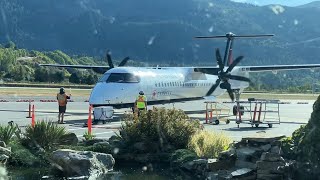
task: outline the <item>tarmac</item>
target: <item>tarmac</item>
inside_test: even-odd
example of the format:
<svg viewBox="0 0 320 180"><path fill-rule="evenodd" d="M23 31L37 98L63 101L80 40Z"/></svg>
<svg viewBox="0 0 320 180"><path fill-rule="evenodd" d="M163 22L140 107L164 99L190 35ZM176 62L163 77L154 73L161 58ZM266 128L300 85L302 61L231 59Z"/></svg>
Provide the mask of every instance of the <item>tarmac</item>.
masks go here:
<svg viewBox="0 0 320 180"><path fill-rule="evenodd" d="M271 113L266 112L265 116L263 111L260 116L260 121L268 121L274 125L270 129L267 124L259 124L259 127L252 126L250 123L255 112L245 112L241 119L241 123L237 125L236 120L238 117L232 115L232 109L233 103L227 103L228 99L217 99L218 104L215 110L223 110L223 112L213 111L213 123L217 118L221 120L218 125L210 123L210 111L207 115L208 119L206 122L206 100L199 100L190 102L160 105L154 107L161 107L183 109L191 118L200 120L206 130L213 131L222 131L231 137L234 141L238 141L245 137L259 135L263 134L268 135L282 135L291 136L292 132L297 129L302 125L307 123L312 112L312 105L315 101L307 100L284 100L279 106L279 115L276 111ZM65 118L66 124L59 124L59 126L65 126L68 131L76 134L78 138L83 138L83 134L88 130L83 124L87 122L89 114L89 105L84 98L78 98L68 103ZM26 126L31 124L31 118L27 118L29 115L29 103L20 100L28 97L22 97L6 102L0 102L0 124L4 125L11 121L17 124L23 130ZM122 118L125 113L132 113L130 108L125 109L115 109L115 114L113 119L104 124L100 123L92 126L92 133L98 138L108 138L115 134L121 126L122 122ZM30 103L35 106L35 117L36 121L48 121L57 122L57 115L58 107L57 102L51 101L40 102L41 99L46 99L46 97L39 97L33 102ZM243 104L246 110L254 110L254 103L250 109L250 104ZM275 105L266 105L274 111L278 110L277 104ZM258 120L259 113L257 111L255 120ZM231 120L229 124L223 121L227 119ZM278 114L280 117L280 125L279 123ZM152 107L147 108L152 109Z"/></svg>
<svg viewBox="0 0 320 180"><path fill-rule="evenodd" d="M228 125L222 119L218 125L212 124L206 124L206 105L205 100L194 101L190 102L160 105L154 107L161 107L183 109L191 118L200 120L203 124L204 128L210 131L220 131L225 133L230 136L233 140L238 141L243 137L252 136L259 134L282 135L290 136L294 130L298 129L302 125L307 123L311 114L314 101L308 100L284 100L283 104L279 104L280 125L277 112L268 113L268 111L264 117L264 112L260 116L261 121L272 118L273 127L269 128L267 124L259 124L258 128L249 124L247 124L254 114L253 112L245 112L242 117L242 123L238 125L235 121L236 117L232 115L232 103L223 103L229 100L226 99L218 99L216 100L221 103L218 106L224 109L223 115L217 117L229 115L231 115L226 117L231 121ZM65 120L66 124L59 124L59 126L65 126L68 131L76 134L78 138L83 138L83 134L87 131L87 127L84 126L88 119L89 105L84 98L78 98L73 102L69 102L67 106L67 112L65 115ZM15 97L15 101L5 102L0 102L0 124L5 125L11 121L18 124L19 127L23 130L26 126L31 124L31 118L26 118L29 114L28 110L29 106L29 102L16 102L16 100L20 98ZM98 138L108 138L115 134L121 126L122 122L123 113L131 113L131 109L127 108L128 109L115 109L115 117L111 120L104 124L93 125L92 133ZM55 123L57 122L57 115L58 107L57 102L38 102L42 99L50 99L45 97L39 97L31 104L35 106L35 113L36 121L51 121ZM244 104L246 110L255 108L253 103L251 108L249 108L249 104ZM272 105L272 109L277 111L277 106ZM215 110L212 117L216 117ZM258 112L255 119L258 119ZM24 97L21 99L26 99L29 97ZM210 117L210 112L207 116ZM152 107L147 108L152 109Z"/></svg>

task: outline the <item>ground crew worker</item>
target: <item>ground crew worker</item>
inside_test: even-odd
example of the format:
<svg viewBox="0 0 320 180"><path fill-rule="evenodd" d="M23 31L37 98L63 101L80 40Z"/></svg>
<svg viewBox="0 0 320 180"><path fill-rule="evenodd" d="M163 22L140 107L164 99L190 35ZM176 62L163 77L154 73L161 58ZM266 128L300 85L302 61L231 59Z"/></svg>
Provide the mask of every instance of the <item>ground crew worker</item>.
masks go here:
<svg viewBox="0 0 320 180"><path fill-rule="evenodd" d="M64 124L64 114L66 111L67 99L70 99L71 93L68 97L65 93L65 91L63 87L61 89L60 87L60 92L57 94L57 98L59 107L58 122L60 124Z"/></svg>
<svg viewBox="0 0 320 180"><path fill-rule="evenodd" d="M147 100L146 96L145 96L143 91L141 91L140 90L139 95L136 100L136 103L135 104L138 111L138 116L140 115L140 111L143 110L147 110Z"/></svg>

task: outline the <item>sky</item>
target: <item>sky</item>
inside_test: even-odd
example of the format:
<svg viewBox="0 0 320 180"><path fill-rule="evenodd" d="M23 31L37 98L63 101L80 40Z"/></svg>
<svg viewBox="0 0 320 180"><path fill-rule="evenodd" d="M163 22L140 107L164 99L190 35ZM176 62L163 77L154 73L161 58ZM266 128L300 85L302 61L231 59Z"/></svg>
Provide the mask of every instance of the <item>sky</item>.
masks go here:
<svg viewBox="0 0 320 180"><path fill-rule="evenodd" d="M296 6L306 4L314 1L316 0L234 0L232 1L239 2L245 2L254 4L259 5L278 4L289 6Z"/></svg>

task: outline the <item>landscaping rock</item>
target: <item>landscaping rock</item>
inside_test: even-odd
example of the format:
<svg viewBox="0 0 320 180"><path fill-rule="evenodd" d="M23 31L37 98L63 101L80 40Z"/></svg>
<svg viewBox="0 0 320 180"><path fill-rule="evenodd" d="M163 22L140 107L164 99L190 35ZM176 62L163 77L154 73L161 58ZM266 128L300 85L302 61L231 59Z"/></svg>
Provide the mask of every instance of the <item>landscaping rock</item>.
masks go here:
<svg viewBox="0 0 320 180"><path fill-rule="evenodd" d="M262 133L260 133L253 136L247 137L245 137L241 140L243 141L247 141L251 143L271 143L281 139L285 137L285 135L274 135Z"/></svg>
<svg viewBox="0 0 320 180"><path fill-rule="evenodd" d="M210 171L225 170L232 168L235 164L235 161L231 160L232 161L223 160L223 161L216 159L208 159L207 165L207 169Z"/></svg>
<svg viewBox="0 0 320 180"><path fill-rule="evenodd" d="M66 149L59 149L61 150L54 151L51 158L55 166L53 167L59 170L67 177L74 176L99 176L104 174L112 170L115 163L114 158L109 154L90 152L92 151L77 151Z"/></svg>
<svg viewBox="0 0 320 180"><path fill-rule="evenodd" d="M75 133L70 133L65 135L64 135L60 138L59 143L62 145L77 145L78 143L78 139Z"/></svg>
<svg viewBox="0 0 320 180"><path fill-rule="evenodd" d="M257 180L283 180L283 175L277 174L257 174Z"/></svg>
<svg viewBox="0 0 320 180"><path fill-rule="evenodd" d="M282 154L281 150L279 146L273 146L270 151L271 153Z"/></svg>
<svg viewBox="0 0 320 180"><path fill-rule="evenodd" d="M265 151L266 152L270 150L272 146L270 145L272 144L267 144L260 147L263 151Z"/></svg>
<svg viewBox="0 0 320 180"><path fill-rule="evenodd" d="M85 141L85 145L88 146L90 146L96 143L101 142L107 142L107 140L103 139L93 139Z"/></svg>
<svg viewBox="0 0 320 180"><path fill-rule="evenodd" d="M231 173L232 177L237 179L242 178L246 178L244 177L248 178L249 177L255 179L256 175L255 177L253 169L245 168L241 168L243 169L239 169L235 171L234 171Z"/></svg>
<svg viewBox="0 0 320 180"><path fill-rule="evenodd" d="M256 163L250 162L239 160L238 159L235 163L235 167L238 168L245 168L256 169L257 167Z"/></svg>
<svg viewBox="0 0 320 180"><path fill-rule="evenodd" d="M279 154L266 152L264 153L263 153L261 157L261 161L265 161L274 162L280 161L284 162L284 160Z"/></svg>
<svg viewBox="0 0 320 180"><path fill-rule="evenodd" d="M262 150L258 148L248 147L243 147L238 149L237 148L236 153L238 160L241 160L250 162L254 162L259 159L260 159L261 153L262 155Z"/></svg>

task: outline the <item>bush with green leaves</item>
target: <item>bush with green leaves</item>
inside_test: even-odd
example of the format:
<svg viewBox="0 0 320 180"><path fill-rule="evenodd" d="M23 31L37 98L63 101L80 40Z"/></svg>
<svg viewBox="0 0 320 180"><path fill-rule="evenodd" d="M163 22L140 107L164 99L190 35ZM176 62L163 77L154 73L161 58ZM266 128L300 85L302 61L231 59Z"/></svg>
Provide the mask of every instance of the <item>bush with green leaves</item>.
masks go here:
<svg viewBox="0 0 320 180"><path fill-rule="evenodd" d="M96 137L92 132L90 133L86 131L85 132L83 135L83 136L85 139L86 140L91 140L95 138Z"/></svg>
<svg viewBox="0 0 320 180"><path fill-rule="evenodd" d="M188 148L196 153L199 157L208 158L214 158L218 157L218 154L223 151L228 149L229 145L232 142L231 138L222 132L218 132L210 131L212 132L205 131L201 131L193 135L189 142L188 147Z"/></svg>
<svg viewBox="0 0 320 180"><path fill-rule="evenodd" d="M48 121L37 121L34 127L30 125L26 127L23 139L22 138L22 143L29 146L34 147L39 147L46 149L51 149L54 145L59 144L60 139L63 135L67 134L65 127L59 126L56 124L52 122Z"/></svg>
<svg viewBox="0 0 320 180"><path fill-rule="evenodd" d="M19 141L11 141L9 145L11 148L11 152L12 152L9 160L9 164L15 166L23 166L30 167L30 166L34 167L38 167L42 165L43 163L42 159L38 155L34 155L31 151L22 145L21 145Z"/></svg>
<svg viewBox="0 0 320 180"><path fill-rule="evenodd" d="M132 114L127 114L124 122L120 130L120 135L126 144L132 145L138 142L143 142L148 149L150 151L171 151L177 149L181 149L186 148L189 140L192 135L200 129L200 124L198 120L191 120L182 110L172 109L158 108L160 109L155 108L152 110L146 111L142 111L139 117L135 119Z"/></svg>
<svg viewBox="0 0 320 180"><path fill-rule="evenodd" d="M0 141L4 141L7 144L11 141L17 130L17 127L15 126L8 125L6 126L0 126Z"/></svg>

